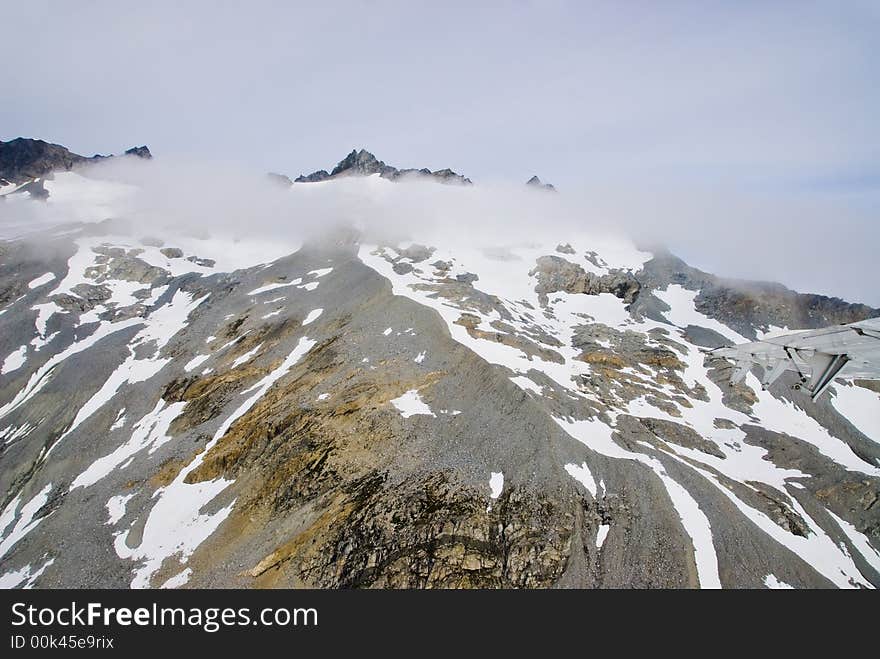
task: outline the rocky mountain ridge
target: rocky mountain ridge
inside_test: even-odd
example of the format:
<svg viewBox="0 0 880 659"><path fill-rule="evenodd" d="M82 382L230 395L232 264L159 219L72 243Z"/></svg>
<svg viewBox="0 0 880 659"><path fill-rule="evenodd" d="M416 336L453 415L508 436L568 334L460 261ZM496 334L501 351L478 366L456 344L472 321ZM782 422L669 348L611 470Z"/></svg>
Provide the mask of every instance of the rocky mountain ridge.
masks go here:
<svg viewBox="0 0 880 659"><path fill-rule="evenodd" d="M447 235L428 242L380 242L351 228L299 242L254 243L247 235L188 235L171 227L152 238L103 207L91 220L0 242L0 583L7 587L679 587L876 587L880 582L880 397L877 390L839 381L815 404L786 377L765 392L753 372L741 385L728 386L729 363L709 360L700 349L753 339L785 327L791 330L877 316L880 310L766 284L727 281L691 267L673 255L589 230L535 237L527 244L500 236L489 246ZM78 174L68 171L45 185L77 190ZM20 196L3 204L5 218L30 201ZM79 202L86 216L96 193L92 188ZM358 167L358 155L336 174ZM362 157L364 171L381 166Z"/></svg>
<svg viewBox="0 0 880 659"><path fill-rule="evenodd" d="M325 170L319 170L307 175L301 175L294 180L295 183L306 183L319 182L347 176L366 176L377 174L383 178L390 180L412 179L421 178L432 179L442 183L449 184L472 185L471 180L447 168L435 171L426 168L418 169L400 169L390 166L379 160L371 153L363 149L354 149L329 172Z"/></svg>
<svg viewBox="0 0 880 659"><path fill-rule="evenodd" d="M19 137L6 142L0 141L0 186L23 184L45 177L55 172L70 171L98 161L118 156L95 155L88 157L74 153L63 146L46 142L42 140ZM123 155L147 159L151 159L152 155L146 146L138 146L126 150Z"/></svg>

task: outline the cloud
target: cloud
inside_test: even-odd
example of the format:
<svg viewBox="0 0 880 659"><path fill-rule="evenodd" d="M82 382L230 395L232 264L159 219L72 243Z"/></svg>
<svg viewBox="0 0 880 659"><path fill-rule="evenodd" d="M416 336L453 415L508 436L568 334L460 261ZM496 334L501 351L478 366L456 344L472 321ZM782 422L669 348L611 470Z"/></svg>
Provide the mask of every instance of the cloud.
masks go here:
<svg viewBox="0 0 880 659"><path fill-rule="evenodd" d="M877 305L880 301L874 278L864 273L871 265L876 242L852 240L852 236L869 217L854 204L845 214L837 198L809 203L786 195L749 193L716 184L677 186L667 181L638 180L626 185L588 182L557 194L534 190L522 184L487 183L464 187L427 182L390 182L373 177L283 187L243 165L157 157L150 162L127 157L101 162L90 169L76 187L65 186L47 203L0 203L0 223L18 226L120 217L131 221L138 233L164 235L182 231L198 235L221 233L234 236L300 242L340 225L357 225L366 235L365 240L458 241L487 247L541 241L565 242L574 233L625 235L642 247L665 246L695 266L722 276L778 281L802 291L823 293Z"/></svg>

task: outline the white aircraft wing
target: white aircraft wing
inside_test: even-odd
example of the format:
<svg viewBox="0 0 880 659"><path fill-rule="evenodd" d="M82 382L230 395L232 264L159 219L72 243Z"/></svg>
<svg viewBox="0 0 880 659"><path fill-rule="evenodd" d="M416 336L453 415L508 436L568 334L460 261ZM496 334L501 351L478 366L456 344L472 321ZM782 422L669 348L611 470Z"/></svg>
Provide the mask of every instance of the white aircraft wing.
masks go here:
<svg viewBox="0 0 880 659"><path fill-rule="evenodd" d="M820 329L799 331L767 337L759 341L711 350L709 354L714 357L734 360L737 364L730 381L735 384L742 381L754 365L760 365L764 370L762 384L765 388L771 385L787 370L798 373L802 385L806 387L814 401L823 393L835 378L860 379L880 379L880 318L873 318L845 325L836 325Z"/></svg>

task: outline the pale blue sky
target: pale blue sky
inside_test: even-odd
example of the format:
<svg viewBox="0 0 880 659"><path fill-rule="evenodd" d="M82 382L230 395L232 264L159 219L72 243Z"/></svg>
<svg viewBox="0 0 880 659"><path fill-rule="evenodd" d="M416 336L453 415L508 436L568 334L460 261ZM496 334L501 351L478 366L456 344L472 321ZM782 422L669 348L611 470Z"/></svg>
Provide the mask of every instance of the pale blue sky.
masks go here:
<svg viewBox="0 0 880 659"><path fill-rule="evenodd" d="M535 173L562 189L610 194L606 206L631 214L633 197L662 214L692 215L689 191L701 192L699 235L671 235L671 244L698 265L732 275L770 277L798 287L880 302L880 294L863 280L880 243L877 212L880 195L880 83L880 5L876 2L402 2L72 2L32 0L26 3L4 3L0 57L3 61L0 139L29 135L61 143L82 154L115 152L145 142L157 155L226 160L293 175L331 166L353 147L366 147L391 165L438 168L448 166L478 181L523 181ZM719 234L759 231L770 220L793 241L786 249L804 256L774 271L772 246L763 245L743 255L744 238L731 249L717 248ZM751 221L739 221L730 209L745 201L756 210ZM823 217L843 228L816 245ZM654 207L650 190L662 188L664 208ZM803 207L821 209L806 222Z"/></svg>

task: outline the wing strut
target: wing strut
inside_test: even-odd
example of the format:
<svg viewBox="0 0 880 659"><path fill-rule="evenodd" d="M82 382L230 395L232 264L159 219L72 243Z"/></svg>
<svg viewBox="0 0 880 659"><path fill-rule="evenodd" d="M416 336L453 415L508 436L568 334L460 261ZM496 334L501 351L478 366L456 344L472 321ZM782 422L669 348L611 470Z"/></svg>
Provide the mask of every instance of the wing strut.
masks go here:
<svg viewBox="0 0 880 659"><path fill-rule="evenodd" d="M847 363L850 358L845 354L829 355L822 353L815 353L813 360L813 381L810 388L811 397L814 403L828 387L836 376ZM821 369L822 362L826 362L824 369Z"/></svg>

